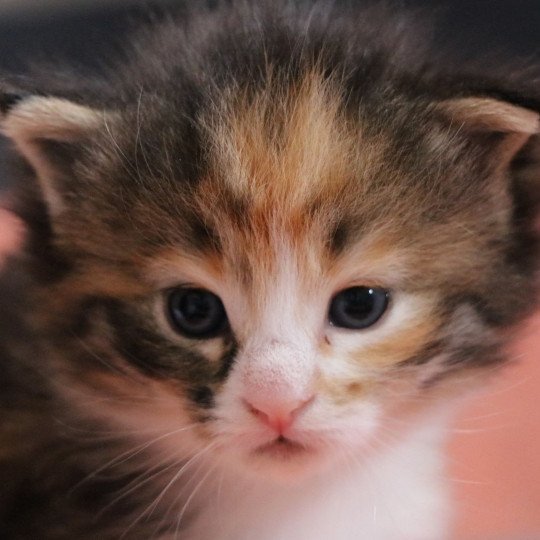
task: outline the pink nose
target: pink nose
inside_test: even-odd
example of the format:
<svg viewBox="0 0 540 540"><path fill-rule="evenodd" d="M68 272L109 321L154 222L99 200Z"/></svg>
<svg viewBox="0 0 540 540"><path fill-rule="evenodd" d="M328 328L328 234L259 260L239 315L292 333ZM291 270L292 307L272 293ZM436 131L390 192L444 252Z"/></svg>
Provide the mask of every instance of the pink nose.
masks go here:
<svg viewBox="0 0 540 540"><path fill-rule="evenodd" d="M285 406L279 403L258 404L256 406L244 399L244 403L249 412L261 422L275 431L280 435L284 434L294 422L300 413L304 412L311 404L315 397L314 395L307 399L290 403Z"/></svg>

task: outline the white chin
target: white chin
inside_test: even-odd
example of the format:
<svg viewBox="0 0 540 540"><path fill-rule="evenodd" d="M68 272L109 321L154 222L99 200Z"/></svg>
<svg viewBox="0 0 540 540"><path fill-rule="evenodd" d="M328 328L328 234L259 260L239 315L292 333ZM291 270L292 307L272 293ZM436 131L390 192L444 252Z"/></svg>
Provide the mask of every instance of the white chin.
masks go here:
<svg viewBox="0 0 540 540"><path fill-rule="evenodd" d="M324 468L324 463L329 461L318 448L303 445L297 442L285 440L274 440L260 445L249 450L242 458L241 466L246 470L248 474L258 476L267 480L288 484L295 483L305 478L316 474Z"/></svg>

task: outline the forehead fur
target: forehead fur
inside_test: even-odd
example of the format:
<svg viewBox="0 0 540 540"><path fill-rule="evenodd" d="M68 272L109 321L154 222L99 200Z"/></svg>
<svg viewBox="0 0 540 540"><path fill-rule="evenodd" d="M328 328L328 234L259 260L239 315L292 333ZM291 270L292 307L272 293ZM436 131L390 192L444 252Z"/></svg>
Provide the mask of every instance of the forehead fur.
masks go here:
<svg viewBox="0 0 540 540"><path fill-rule="evenodd" d="M483 265L480 255L466 257L488 240L487 222L505 221L504 197L497 193L501 208L497 209L489 195L479 197L463 179L471 175L472 157L463 152L462 140L425 108L415 107L405 101L387 104L393 115L384 119L373 103L351 105L348 86L339 76L325 76L315 66L296 79L276 74L267 66L267 77L257 88L231 86L201 118L204 137L208 142L208 168L196 191L196 204L207 229L212 231L222 269L238 273L243 281L255 279L258 272L261 286L276 266L282 265L284 252L292 253L304 276L339 271L339 264L356 267L399 262L402 267L440 265L432 275L443 281L445 272L454 280L457 267L467 268L467 260ZM471 208L490 207L491 219L480 224Z"/></svg>
<svg viewBox="0 0 540 540"><path fill-rule="evenodd" d="M312 254L322 261L333 232L339 223L344 210L343 194L346 186L356 173L353 162L354 149L362 136L356 126L352 128L342 109L341 90L335 80L322 78L320 74L312 71L296 82L286 82L270 74L265 86L253 92L249 89L230 90L203 122L211 149L208 177L202 181L198 192L201 211L217 230L226 254L252 254L259 262L258 266L269 266L275 258L275 249L298 247L306 242L310 243Z"/></svg>
<svg viewBox="0 0 540 540"><path fill-rule="evenodd" d="M352 130L342 108L342 91L337 82L314 71L305 75L298 81L284 81L270 73L264 86L254 92L247 89L229 90L207 125L213 148L213 172L236 197L246 200L257 209L271 210L274 215L284 216L295 211L304 210L322 200L333 199L353 173L350 162L355 144L362 134L356 129Z"/></svg>
<svg viewBox="0 0 540 540"><path fill-rule="evenodd" d="M207 267L217 276L232 275L258 292L283 265L284 253L305 282L317 287L321 277L346 276L342 283L369 275L386 286L449 289L481 295L504 277L512 210L508 185L502 171L492 171L494 141L467 133L437 105L453 88L428 80L416 56L388 31L367 32L361 16L334 26L330 17L294 17L294 21L311 21L297 29L287 18L275 20L273 7L265 17L243 16L244 26L235 18L196 38L209 41L195 56L176 26L160 28L153 38L145 37L144 54L133 54L133 61L101 89L119 112L74 161L73 182L63 187L69 195L67 209L55 222L55 240L85 271L91 256L99 267L103 261L140 281L148 265L166 265L164 252L189 259L196 268ZM171 266L170 277L159 281L170 285L179 271ZM387 282L380 270L397 269Z"/></svg>
<svg viewBox="0 0 540 540"><path fill-rule="evenodd" d="M197 138L188 138L199 145L200 165L196 170L182 168L187 159L179 152L187 132L161 129L183 115L183 110L164 100L156 107L141 93L141 109L119 117L99 139L100 151L80 167L78 173L90 179L71 187L81 194L57 223L60 241L107 260L123 260L133 274L148 265L165 267L164 251L192 260L197 268L207 267L220 280L232 278L260 298L278 273L287 268L301 277L301 286L312 295L325 279L345 288L353 281L411 288L475 287L487 274L477 270L491 264L501 246L494 241L506 230L509 207L503 184L486 178L485 156L475 151L459 130L444 122L428 103L407 100L404 96L382 99L374 93L357 98L351 81L312 62L293 76L286 70L266 65L264 78L251 84L232 84L201 104L196 116ZM170 286L180 270L173 264L163 282ZM81 237L73 223L78 222L89 232Z"/></svg>

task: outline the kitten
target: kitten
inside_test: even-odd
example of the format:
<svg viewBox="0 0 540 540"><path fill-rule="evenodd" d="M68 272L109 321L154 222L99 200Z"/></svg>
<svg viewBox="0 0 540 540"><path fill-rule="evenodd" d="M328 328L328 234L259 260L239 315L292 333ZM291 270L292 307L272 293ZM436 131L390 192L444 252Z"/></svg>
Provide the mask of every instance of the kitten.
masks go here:
<svg viewBox="0 0 540 540"><path fill-rule="evenodd" d="M225 3L143 31L102 78L55 77L2 83L2 132L12 141L20 178L15 209L29 227L24 254L12 260L2 279L0 518L1 538L260 540L442 539L448 536L451 516L440 449L449 412L464 392L479 385L505 359L504 348L514 328L534 306L537 259L533 225L539 194L538 144L540 97L528 72L492 74L472 67L452 68L422 42L411 19L383 7L359 8Z"/></svg>

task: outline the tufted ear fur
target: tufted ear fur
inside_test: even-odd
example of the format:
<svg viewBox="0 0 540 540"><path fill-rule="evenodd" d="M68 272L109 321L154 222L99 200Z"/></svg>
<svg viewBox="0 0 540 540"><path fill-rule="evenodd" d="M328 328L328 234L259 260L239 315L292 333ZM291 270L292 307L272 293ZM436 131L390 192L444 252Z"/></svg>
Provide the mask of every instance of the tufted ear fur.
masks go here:
<svg viewBox="0 0 540 540"><path fill-rule="evenodd" d="M95 132L106 125L108 113L75 103L63 98L5 92L0 92L0 127L2 134L11 139L20 153L34 169L41 188L50 216L58 215L63 209L62 180L69 176L74 154L81 149Z"/></svg>
<svg viewBox="0 0 540 540"><path fill-rule="evenodd" d="M540 212L540 115L538 111L495 98L483 97L461 97L440 102L438 106L450 120L472 136L478 136L491 147L490 158L496 170L502 171L510 183L509 187L514 206L514 224L517 231L533 231L534 236L538 238L538 219Z"/></svg>
<svg viewBox="0 0 540 540"><path fill-rule="evenodd" d="M540 132L540 116L538 112L510 103L489 97L461 97L441 102L438 107L447 114L451 121L459 124L461 128L472 133L500 136L496 145L497 153L497 163L502 167L507 167L529 140Z"/></svg>
<svg viewBox="0 0 540 540"><path fill-rule="evenodd" d="M521 133L527 135L538 133L539 129L539 114L529 109L488 97L463 97L444 101L439 106L449 113L453 120L461 122L466 127L472 130L481 132L491 131L505 133Z"/></svg>

